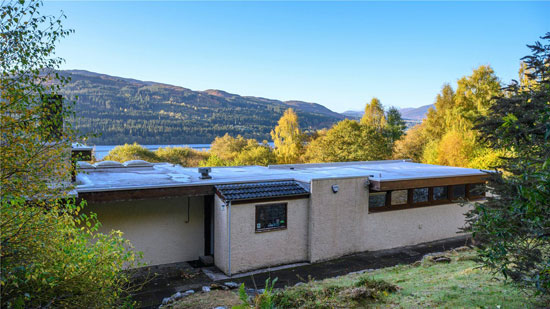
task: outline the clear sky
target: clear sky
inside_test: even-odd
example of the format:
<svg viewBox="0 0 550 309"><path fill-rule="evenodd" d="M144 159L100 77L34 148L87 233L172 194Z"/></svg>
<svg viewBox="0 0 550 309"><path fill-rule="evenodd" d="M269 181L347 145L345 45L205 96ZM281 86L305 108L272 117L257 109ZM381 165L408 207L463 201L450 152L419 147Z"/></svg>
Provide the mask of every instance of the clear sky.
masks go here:
<svg viewBox="0 0 550 309"><path fill-rule="evenodd" d="M444 82L455 85L457 79L468 74L479 65L490 64L505 83L518 76L519 59L529 53L526 44L532 43L550 29L550 2L251 2L110 2L106 1L84 2L48 2L44 6L45 13L55 13L62 9L67 16L65 25L76 32L58 44L57 55L66 59L63 69L81 69L118 76L167 83L196 90L219 89L233 93L285 100L293 99L320 103L335 111L360 110L375 95L387 106L415 107L432 103Z"/></svg>

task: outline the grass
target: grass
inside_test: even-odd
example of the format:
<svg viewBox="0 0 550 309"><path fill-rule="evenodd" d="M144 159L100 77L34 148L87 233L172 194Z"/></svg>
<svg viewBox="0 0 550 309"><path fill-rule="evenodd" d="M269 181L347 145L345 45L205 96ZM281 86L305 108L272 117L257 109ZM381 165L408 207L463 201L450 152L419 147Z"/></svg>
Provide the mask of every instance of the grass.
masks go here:
<svg viewBox="0 0 550 309"><path fill-rule="evenodd" d="M186 308L193 309L214 308L218 306L225 306L228 308L241 304L238 295L233 291L216 290L206 293L196 293L181 300L171 305L164 307L169 308L181 309Z"/></svg>
<svg viewBox="0 0 550 309"><path fill-rule="evenodd" d="M534 297L530 292L524 291L481 268L475 260L475 252L469 250L460 252L452 251L446 252L445 256L450 257L450 262L437 263L428 258L414 264L385 268L362 274L354 274L318 281L312 281L302 285L288 288L275 292L274 299L278 308L351 308L368 307L423 308L427 307L450 308L526 308L547 307L548 302ZM223 304L230 307L239 302L235 291L220 291L229 302ZM180 308L193 308L189 301L197 301L190 299L182 299ZM220 295L208 294L193 295L198 299L216 297ZM218 300L217 305L222 304Z"/></svg>

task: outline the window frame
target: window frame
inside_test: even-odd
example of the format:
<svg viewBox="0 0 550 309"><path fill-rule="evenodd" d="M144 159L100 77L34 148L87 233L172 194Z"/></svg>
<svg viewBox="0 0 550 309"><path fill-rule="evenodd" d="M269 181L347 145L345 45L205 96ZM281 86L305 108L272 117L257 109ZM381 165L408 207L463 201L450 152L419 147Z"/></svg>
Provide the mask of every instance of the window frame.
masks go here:
<svg viewBox="0 0 550 309"><path fill-rule="evenodd" d="M286 230L288 227L288 203L286 202L281 202L277 203L257 204L255 206L255 221L254 225L255 233L261 233L280 230ZM258 229L257 227L259 215L259 207L275 206L279 206L277 205L284 205L285 211L284 222L285 220L285 226L274 227L268 228L264 228Z"/></svg>
<svg viewBox="0 0 550 309"><path fill-rule="evenodd" d="M385 206L373 208L369 207L369 213L376 213L397 210L401 210L440 205L456 203L460 200L455 200L452 195L453 187L460 185L456 185L450 185L426 187L413 188L392 190L382 191L370 190L369 193L385 192L386 194ZM406 204L392 205L391 202L391 196L393 191L399 191L402 190L407 190L408 197ZM428 201L414 203L413 200L414 189L428 188ZM484 184L486 183L473 183L469 184L459 184L461 185L465 185L465 200L472 201L483 199L485 198L485 192L481 195L470 195L470 189L472 185ZM433 195L435 187L447 187L447 198L445 199L435 200Z"/></svg>

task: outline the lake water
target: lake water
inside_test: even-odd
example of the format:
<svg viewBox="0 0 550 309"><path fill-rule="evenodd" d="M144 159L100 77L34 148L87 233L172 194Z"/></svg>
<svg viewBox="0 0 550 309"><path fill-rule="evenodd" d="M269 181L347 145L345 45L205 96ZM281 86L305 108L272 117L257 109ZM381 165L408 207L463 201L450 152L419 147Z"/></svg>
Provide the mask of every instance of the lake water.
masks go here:
<svg viewBox="0 0 550 309"><path fill-rule="evenodd" d="M188 147L197 150L209 150L212 144L181 144L177 145L140 145L152 151L159 149L157 148L174 147ZM95 145L94 148L94 152L96 160L101 160L114 148L119 145Z"/></svg>

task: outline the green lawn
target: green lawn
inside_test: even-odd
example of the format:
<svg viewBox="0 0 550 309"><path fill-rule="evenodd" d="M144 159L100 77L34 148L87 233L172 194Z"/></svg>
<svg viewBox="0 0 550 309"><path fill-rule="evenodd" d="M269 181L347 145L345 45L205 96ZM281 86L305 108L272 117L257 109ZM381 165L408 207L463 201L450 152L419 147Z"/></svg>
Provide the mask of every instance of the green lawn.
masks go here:
<svg viewBox="0 0 550 309"><path fill-rule="evenodd" d="M279 308L331 308L386 307L421 308L433 307L454 308L458 307L467 308L524 308L547 307L548 300L538 299L528 292L521 290L512 284L504 282L501 278L494 279L493 275L487 271L480 268L478 263L474 261L475 253L470 250L461 252L449 251L444 254L452 260L448 262L435 263L429 259L410 265L403 265L381 269L361 274L354 274L318 281L312 281L303 285L278 291L275 296L275 301ZM224 291L224 301L237 299L236 292L230 291ZM211 298L215 295L201 294L194 297L194 303L199 298ZM177 307L181 308L186 307L186 299L179 302ZM212 299L213 303L222 305L223 301L217 302ZM226 305L236 304L232 302Z"/></svg>

